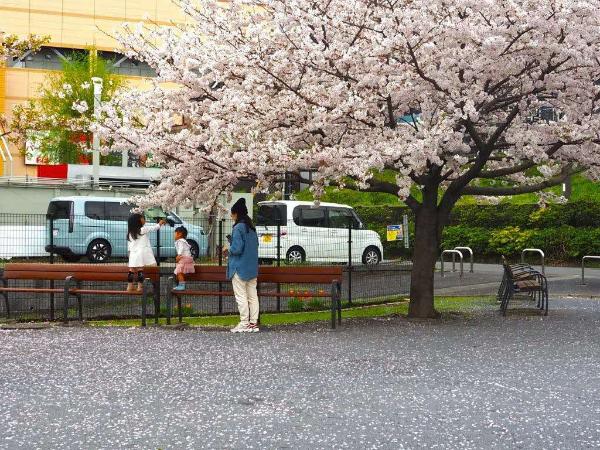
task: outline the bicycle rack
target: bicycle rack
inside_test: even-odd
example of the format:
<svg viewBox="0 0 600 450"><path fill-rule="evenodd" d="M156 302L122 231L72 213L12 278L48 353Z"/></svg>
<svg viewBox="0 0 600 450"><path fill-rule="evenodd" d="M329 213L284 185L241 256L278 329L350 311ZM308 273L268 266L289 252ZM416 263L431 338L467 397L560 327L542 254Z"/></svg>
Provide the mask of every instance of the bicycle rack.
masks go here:
<svg viewBox="0 0 600 450"><path fill-rule="evenodd" d="M600 256L588 255L587 255L582 258L581 283L583 285L585 285L585 262L587 258L587 260L596 259L600 260Z"/></svg>
<svg viewBox="0 0 600 450"><path fill-rule="evenodd" d="M527 248L522 251L521 256L521 263L525 263L525 253L530 252L532 252L540 254L541 258L541 260L542 274L545 275L545 255L543 251L543 250L536 248Z"/></svg>
<svg viewBox="0 0 600 450"><path fill-rule="evenodd" d="M441 276L444 277L444 255L447 254L452 254L454 259L457 254L459 256L460 260L460 277L464 276L463 275L463 255L461 251L455 249L453 250L446 250L442 251L440 258L441 260ZM453 270L451 271L455 272L455 267L453 262Z"/></svg>
<svg viewBox="0 0 600 450"><path fill-rule="evenodd" d="M454 250L465 250L469 252L470 258L470 273L474 273L474 255L473 250L469 247L463 246L459 246L454 248ZM453 272L454 270L455 256L453 253Z"/></svg>

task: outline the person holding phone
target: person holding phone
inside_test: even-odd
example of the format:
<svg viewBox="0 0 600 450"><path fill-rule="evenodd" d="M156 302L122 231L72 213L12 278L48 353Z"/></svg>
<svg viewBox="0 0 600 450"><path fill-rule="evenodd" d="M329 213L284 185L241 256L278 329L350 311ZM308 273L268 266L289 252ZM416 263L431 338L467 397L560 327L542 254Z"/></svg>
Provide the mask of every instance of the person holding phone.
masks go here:
<svg viewBox="0 0 600 450"><path fill-rule="evenodd" d="M234 225L229 241L229 248L223 251L228 258L227 277L231 280L236 301L240 315L240 323L230 331L235 333L246 332L258 332L259 304L257 292L258 258L258 239L255 227L251 219L248 215L245 199L241 198L231 207L231 215Z"/></svg>

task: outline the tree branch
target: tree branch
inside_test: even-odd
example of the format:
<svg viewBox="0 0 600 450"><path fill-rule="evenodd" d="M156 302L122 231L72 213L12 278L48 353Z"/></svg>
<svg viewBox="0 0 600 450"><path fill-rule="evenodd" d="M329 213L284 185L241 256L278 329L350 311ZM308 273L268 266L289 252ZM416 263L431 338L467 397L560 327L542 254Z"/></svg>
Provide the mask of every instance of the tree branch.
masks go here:
<svg viewBox="0 0 600 450"><path fill-rule="evenodd" d="M468 186L463 189L462 194L465 195L501 196L509 196L537 192L547 188L561 184L570 176L581 172L581 169L571 169L570 167L563 169L560 174L556 176L539 183L531 185L526 185L507 187L488 187L484 186L480 187L474 186Z"/></svg>

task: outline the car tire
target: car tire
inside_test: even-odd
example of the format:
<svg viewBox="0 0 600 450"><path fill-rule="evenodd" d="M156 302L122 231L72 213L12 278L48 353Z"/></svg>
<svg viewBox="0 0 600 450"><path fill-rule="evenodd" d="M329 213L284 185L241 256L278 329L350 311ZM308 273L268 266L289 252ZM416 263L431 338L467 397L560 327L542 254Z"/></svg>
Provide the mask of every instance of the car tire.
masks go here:
<svg viewBox="0 0 600 450"><path fill-rule="evenodd" d="M192 256L193 259L197 259L199 257L200 253L199 246L195 241L191 240L187 240L187 241L191 248L190 249Z"/></svg>
<svg viewBox="0 0 600 450"><path fill-rule="evenodd" d="M104 263L108 261L111 257L112 249L110 243L104 239L94 239L88 246L87 253L87 257L90 262L95 263Z"/></svg>
<svg viewBox="0 0 600 450"><path fill-rule="evenodd" d="M380 251L377 247L373 246L369 246L364 250L362 257L362 263L365 265L378 265L381 261L381 255Z"/></svg>
<svg viewBox="0 0 600 450"><path fill-rule="evenodd" d="M71 254L67 254L65 255L61 255L61 258L66 262L71 263L75 263L80 261L81 257L81 255Z"/></svg>
<svg viewBox="0 0 600 450"><path fill-rule="evenodd" d="M306 260L306 254L303 248L299 246L294 246L287 250L286 256L286 260L288 264L295 264L304 263Z"/></svg>

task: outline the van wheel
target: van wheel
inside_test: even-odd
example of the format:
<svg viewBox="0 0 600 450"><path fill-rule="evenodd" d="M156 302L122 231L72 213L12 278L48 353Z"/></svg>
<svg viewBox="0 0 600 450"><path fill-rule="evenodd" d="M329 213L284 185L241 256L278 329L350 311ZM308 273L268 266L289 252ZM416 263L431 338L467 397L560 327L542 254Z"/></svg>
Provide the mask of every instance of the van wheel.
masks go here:
<svg viewBox="0 0 600 450"><path fill-rule="evenodd" d="M376 265L380 263L381 259L381 255L379 249L373 246L371 246L366 248L363 254L362 259L363 264L368 265Z"/></svg>
<svg viewBox="0 0 600 450"><path fill-rule="evenodd" d="M195 241L191 240L187 240L191 248L190 249L191 254L193 259L197 259L199 256L199 247L197 243Z"/></svg>
<svg viewBox="0 0 600 450"><path fill-rule="evenodd" d="M89 244L87 251L87 256L90 262L97 263L107 262L110 258L112 251L111 244L110 246L109 242L103 239L96 239Z"/></svg>
<svg viewBox="0 0 600 450"><path fill-rule="evenodd" d="M304 249L298 246L295 246L290 248L287 252L286 257L288 264L297 264L305 262L306 256Z"/></svg>

